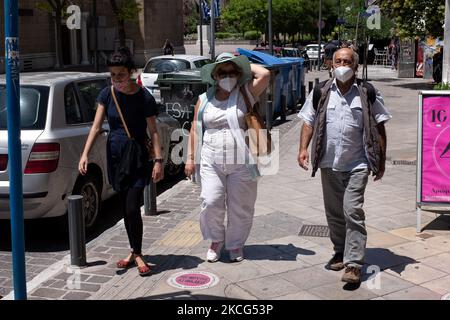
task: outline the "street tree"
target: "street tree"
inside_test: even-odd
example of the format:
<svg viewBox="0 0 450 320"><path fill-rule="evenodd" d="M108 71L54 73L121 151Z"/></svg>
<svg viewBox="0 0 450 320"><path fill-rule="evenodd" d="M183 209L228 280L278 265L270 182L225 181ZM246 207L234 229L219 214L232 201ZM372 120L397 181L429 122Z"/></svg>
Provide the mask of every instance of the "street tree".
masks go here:
<svg viewBox="0 0 450 320"><path fill-rule="evenodd" d="M384 14L388 15L396 22L397 26L398 35L402 37L422 37L426 36L443 37L443 28L445 13L445 1L441 0L379 0L380 4Z"/></svg>
<svg viewBox="0 0 450 320"><path fill-rule="evenodd" d="M110 0L110 4L113 12L115 15L117 21L119 40L121 47L125 46L126 36L125 22L129 21L130 22L137 22L139 18L139 14L142 9L141 5L135 1L123 0Z"/></svg>
<svg viewBox="0 0 450 320"><path fill-rule="evenodd" d="M66 11L69 4L67 0L48 0L46 1L41 1L36 3L37 9L46 12L50 14L55 25L55 43L56 63L55 68L60 69L63 65L62 42L62 25L61 20L67 15Z"/></svg>

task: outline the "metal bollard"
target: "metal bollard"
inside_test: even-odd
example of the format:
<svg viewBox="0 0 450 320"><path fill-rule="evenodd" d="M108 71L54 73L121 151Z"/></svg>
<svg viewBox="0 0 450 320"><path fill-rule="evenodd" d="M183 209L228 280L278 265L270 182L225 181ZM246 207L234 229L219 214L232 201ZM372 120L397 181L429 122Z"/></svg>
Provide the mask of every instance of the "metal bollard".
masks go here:
<svg viewBox="0 0 450 320"><path fill-rule="evenodd" d="M292 90L293 102L292 110L295 114L297 112L298 100L297 90L295 89Z"/></svg>
<svg viewBox="0 0 450 320"><path fill-rule="evenodd" d="M281 98L281 113L280 118L282 122L284 122L286 121L287 107L286 105L287 101L287 97L284 95L282 95Z"/></svg>
<svg viewBox="0 0 450 320"><path fill-rule="evenodd" d="M266 110L266 124L267 130L271 130L272 126L272 108L273 102L269 100L267 101Z"/></svg>
<svg viewBox="0 0 450 320"><path fill-rule="evenodd" d="M302 84L301 86L301 90L300 105L304 106L302 105L305 103L306 99L306 86Z"/></svg>
<svg viewBox="0 0 450 320"><path fill-rule="evenodd" d="M308 93L312 93L310 92L312 91L314 86L313 81L309 81L308 84Z"/></svg>
<svg viewBox="0 0 450 320"><path fill-rule="evenodd" d="M150 183L145 187L144 192L144 214L147 216L153 216L157 215L157 200L156 183L153 182L153 179L150 179Z"/></svg>
<svg viewBox="0 0 450 320"><path fill-rule="evenodd" d="M69 203L68 211L69 233L70 246L71 258L71 266L82 267L87 265L86 258L85 226L83 213L82 209L83 201L83 197L79 195L73 195L68 197Z"/></svg>

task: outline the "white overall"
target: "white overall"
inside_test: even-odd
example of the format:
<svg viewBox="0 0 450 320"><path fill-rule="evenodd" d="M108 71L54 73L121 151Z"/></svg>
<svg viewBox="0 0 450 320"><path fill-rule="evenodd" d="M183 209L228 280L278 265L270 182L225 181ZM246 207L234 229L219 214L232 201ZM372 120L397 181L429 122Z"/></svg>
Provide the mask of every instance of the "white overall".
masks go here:
<svg viewBox="0 0 450 320"><path fill-rule="evenodd" d="M226 250L233 250L243 247L249 235L252 226L257 190L257 182L245 163L237 161L239 145L236 138L236 133L232 130L239 125L239 129L246 129L244 117L247 109L242 96L236 88L228 100L219 101L212 96L202 111L203 138L203 143L201 151L200 174L202 188L201 197L203 201L200 219L200 226L204 239L214 242L224 241ZM255 103L250 91L246 88L251 104ZM227 227L224 226L224 220L227 211Z"/></svg>

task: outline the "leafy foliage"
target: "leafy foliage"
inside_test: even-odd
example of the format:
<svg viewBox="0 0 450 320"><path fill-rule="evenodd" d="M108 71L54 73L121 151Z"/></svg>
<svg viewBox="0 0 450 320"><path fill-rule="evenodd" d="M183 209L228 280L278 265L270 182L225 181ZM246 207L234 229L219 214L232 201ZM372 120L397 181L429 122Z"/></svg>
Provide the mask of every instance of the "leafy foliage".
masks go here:
<svg viewBox="0 0 450 320"><path fill-rule="evenodd" d="M445 15L445 1L439 0L381 0L381 6L384 13L388 15L396 22L398 34L402 37L428 36L439 37L443 37L443 26Z"/></svg>
<svg viewBox="0 0 450 320"><path fill-rule="evenodd" d="M439 83L435 85L433 89L436 90L450 90L450 84L446 83L442 83L444 82L440 83Z"/></svg>

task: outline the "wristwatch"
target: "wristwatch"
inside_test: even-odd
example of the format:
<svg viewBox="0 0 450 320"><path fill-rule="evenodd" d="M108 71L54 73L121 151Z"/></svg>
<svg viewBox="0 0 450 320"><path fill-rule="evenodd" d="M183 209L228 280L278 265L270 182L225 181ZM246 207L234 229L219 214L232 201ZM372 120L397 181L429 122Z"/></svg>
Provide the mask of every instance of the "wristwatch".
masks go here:
<svg viewBox="0 0 450 320"><path fill-rule="evenodd" d="M163 163L163 159L162 158L158 158L153 160L155 161L153 162L157 163L161 163L162 164Z"/></svg>

